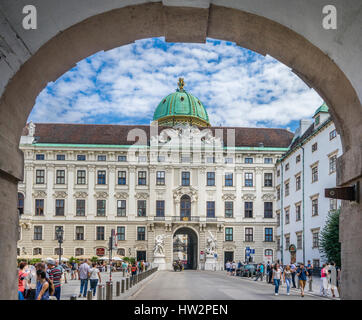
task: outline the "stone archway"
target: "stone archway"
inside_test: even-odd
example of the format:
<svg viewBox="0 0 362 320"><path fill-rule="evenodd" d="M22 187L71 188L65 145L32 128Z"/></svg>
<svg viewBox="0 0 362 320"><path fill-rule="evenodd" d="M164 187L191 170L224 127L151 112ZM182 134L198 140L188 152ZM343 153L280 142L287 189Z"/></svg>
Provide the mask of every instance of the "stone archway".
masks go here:
<svg viewBox="0 0 362 320"><path fill-rule="evenodd" d="M172 261L179 259L184 261L184 265L185 269L189 269L196 270L198 267L198 236L196 232L192 228L186 227L181 227L176 230L173 234L173 254ZM179 239L178 236L184 237L184 239Z"/></svg>
<svg viewBox="0 0 362 320"><path fill-rule="evenodd" d="M17 182L23 178L23 156L18 147L22 130L34 104L36 97L49 81L53 81L72 67L80 60L100 50L108 50L144 38L165 36L166 41L183 42L204 42L207 37L231 41L262 54L268 54L287 65L309 85L315 89L327 103L338 131L341 135L344 154L337 160L337 185L346 186L361 180L362 174L362 106L354 87L338 65L321 50L301 35L281 24L249 12L213 5L206 8L176 7L168 7L160 3L147 3L140 5L125 7L89 17L57 34L39 48L18 70L10 81L6 80L6 87L0 99L0 199L2 222L0 226L0 256L9 258L0 260L0 299L16 299L16 272L16 242L18 235L18 217L16 213L17 193ZM359 247L362 237L359 231L362 226L362 204L343 202L341 220L342 261L343 265L342 284L349 290L342 290L344 298L360 298L362 281L361 253Z"/></svg>

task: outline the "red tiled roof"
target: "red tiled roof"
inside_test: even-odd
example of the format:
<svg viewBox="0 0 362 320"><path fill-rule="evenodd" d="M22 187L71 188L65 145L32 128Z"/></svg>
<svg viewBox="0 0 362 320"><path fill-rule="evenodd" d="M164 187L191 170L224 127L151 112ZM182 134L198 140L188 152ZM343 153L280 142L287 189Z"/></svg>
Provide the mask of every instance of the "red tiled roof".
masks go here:
<svg viewBox="0 0 362 320"><path fill-rule="evenodd" d="M120 125L86 124L35 123L35 135L37 143L74 144L134 145L134 139L127 140L128 135L134 128L134 136L139 136L142 141L142 131L145 132L145 139L147 135L147 144L149 144L150 130L150 125ZM223 135L224 145L227 146L227 132L231 129L235 129L235 146L240 147L258 147L262 145L265 147L272 147L287 148L291 142L294 134L285 129L261 128L231 127L209 127L215 136L215 130L223 130ZM158 130L159 133L169 127L159 127ZM28 131L27 126L23 130L23 135L27 135ZM202 130L206 128L199 128Z"/></svg>

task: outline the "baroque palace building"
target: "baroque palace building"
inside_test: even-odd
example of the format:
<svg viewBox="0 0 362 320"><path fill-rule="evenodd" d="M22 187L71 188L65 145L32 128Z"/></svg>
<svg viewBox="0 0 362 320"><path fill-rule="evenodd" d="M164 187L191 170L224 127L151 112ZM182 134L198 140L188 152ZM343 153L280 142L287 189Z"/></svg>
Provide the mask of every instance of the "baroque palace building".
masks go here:
<svg viewBox="0 0 362 320"><path fill-rule="evenodd" d="M151 125L109 125L28 123L21 138L20 147L24 154L25 169L24 180L19 185L20 238L18 242L18 256L42 257L57 256L59 252L55 229L60 227L64 230L63 257L87 257L108 255L108 240L113 228L117 234L117 246L116 255L134 257L152 262L156 235L165 235L165 252L167 265L170 269L175 256L184 259L187 268L202 269L207 237L209 230L217 239L216 249L218 265L222 267L226 260L262 262L275 259L277 247L276 236L277 227L276 204L276 161L286 152L294 134L284 129L229 127L211 127L206 109L200 100L184 90L181 78L178 89L163 99L156 109Z"/></svg>

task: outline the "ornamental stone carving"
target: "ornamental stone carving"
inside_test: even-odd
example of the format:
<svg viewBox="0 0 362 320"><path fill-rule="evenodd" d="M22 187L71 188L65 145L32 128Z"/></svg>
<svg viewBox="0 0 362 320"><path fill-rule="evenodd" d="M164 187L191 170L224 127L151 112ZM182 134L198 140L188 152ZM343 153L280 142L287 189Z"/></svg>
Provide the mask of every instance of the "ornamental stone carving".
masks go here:
<svg viewBox="0 0 362 320"><path fill-rule="evenodd" d="M256 198L257 197L253 194L244 194L243 196L242 194L242 199L245 200L255 200Z"/></svg>
<svg viewBox="0 0 362 320"><path fill-rule="evenodd" d="M150 196L149 195L148 193L144 193L140 192L141 193L136 193L135 198L139 200L140 199L146 199Z"/></svg>
<svg viewBox="0 0 362 320"><path fill-rule="evenodd" d="M113 172L111 173L115 172L116 168L114 165L109 165L108 168L109 172Z"/></svg>
<svg viewBox="0 0 362 320"><path fill-rule="evenodd" d="M187 195L191 198L191 202L193 202L197 201L198 197L197 193L197 189L196 189L191 186L181 186L173 190L173 197L176 202L179 202L181 198L183 195Z"/></svg>
<svg viewBox="0 0 362 320"><path fill-rule="evenodd" d="M256 174L261 174L263 172L263 168L259 167L258 166L255 170Z"/></svg>
<svg viewBox="0 0 362 320"><path fill-rule="evenodd" d="M128 197L128 193L126 192L118 192L114 194L114 197L117 199L127 199Z"/></svg>
<svg viewBox="0 0 362 320"><path fill-rule="evenodd" d="M149 166L149 171L150 173L154 173L156 170L156 166Z"/></svg>
<svg viewBox="0 0 362 320"><path fill-rule="evenodd" d="M80 191L76 191L78 192L75 192L73 196L75 197L73 198L85 198L89 195L88 194L87 192Z"/></svg>
<svg viewBox="0 0 362 320"><path fill-rule="evenodd" d="M54 193L53 196L53 197L58 198L66 198L67 196L67 192L63 191L58 191Z"/></svg>
<svg viewBox="0 0 362 320"><path fill-rule="evenodd" d="M236 198L237 197L233 194L223 194L222 199L225 200L235 200Z"/></svg>
<svg viewBox="0 0 362 320"><path fill-rule="evenodd" d="M271 193L267 193L269 194L264 194L262 197L263 200L266 201L272 201L276 199L275 195Z"/></svg>
<svg viewBox="0 0 362 320"><path fill-rule="evenodd" d="M136 166L128 166L128 168L129 172L134 173L136 170Z"/></svg>
<svg viewBox="0 0 362 320"><path fill-rule="evenodd" d="M39 190L32 193L33 197L38 198L45 198L47 194L46 193L45 191Z"/></svg>
<svg viewBox="0 0 362 320"><path fill-rule="evenodd" d="M96 167L94 166L88 166L89 173L90 172L94 172Z"/></svg>
<svg viewBox="0 0 362 320"><path fill-rule="evenodd" d="M108 193L106 192L96 192L94 195L95 198L99 199L104 198L108 198Z"/></svg>

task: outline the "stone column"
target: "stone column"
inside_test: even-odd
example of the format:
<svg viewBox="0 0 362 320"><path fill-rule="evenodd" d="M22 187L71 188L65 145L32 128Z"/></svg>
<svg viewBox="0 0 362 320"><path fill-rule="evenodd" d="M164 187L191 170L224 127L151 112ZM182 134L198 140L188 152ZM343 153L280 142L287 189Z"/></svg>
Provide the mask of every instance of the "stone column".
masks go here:
<svg viewBox="0 0 362 320"><path fill-rule="evenodd" d="M88 183L88 188L89 192L88 197L88 202L86 206L87 214L88 217L92 217L93 218L96 214L96 203L94 195L95 183L95 166L88 166L88 173L87 171L88 177L87 181Z"/></svg>
<svg viewBox="0 0 362 320"><path fill-rule="evenodd" d="M116 170L115 166L109 164L108 169L109 174L108 176L109 196L108 201L107 220L113 220L117 215L117 199L114 197L115 193Z"/></svg>
<svg viewBox="0 0 362 320"><path fill-rule="evenodd" d="M53 196L54 176L54 165L52 164L48 164L46 168L46 189L47 187L46 193L47 193L45 206L44 211L44 215L47 216L54 216L55 214L55 199Z"/></svg>
<svg viewBox="0 0 362 320"><path fill-rule="evenodd" d="M25 175L26 175L24 180L26 188L26 192L24 202L24 214L31 215L34 207L35 207L35 203L34 203L32 194L33 190L33 178L34 170L33 172L34 166L31 164L25 166Z"/></svg>
<svg viewBox="0 0 362 320"><path fill-rule="evenodd" d="M134 219L135 216L137 216L136 209L135 189L136 179L136 167L134 166L130 166L128 167L129 177L129 194L128 209L129 207L128 213L129 219Z"/></svg>
<svg viewBox="0 0 362 320"><path fill-rule="evenodd" d="M149 169L149 178L148 182L150 193L149 200L149 212L147 212L147 216L152 218L152 221L154 218L152 217L156 216L156 198L157 200L155 188L156 182L156 166L150 166Z"/></svg>
<svg viewBox="0 0 362 320"><path fill-rule="evenodd" d="M67 183L67 194L68 192L66 204L67 208L67 212L65 212L65 215L69 217L71 220L75 214L75 200L73 195L74 193L74 187L75 181L74 177L75 171L75 166L76 165L72 164L67 166L67 171L68 171L66 183Z"/></svg>

